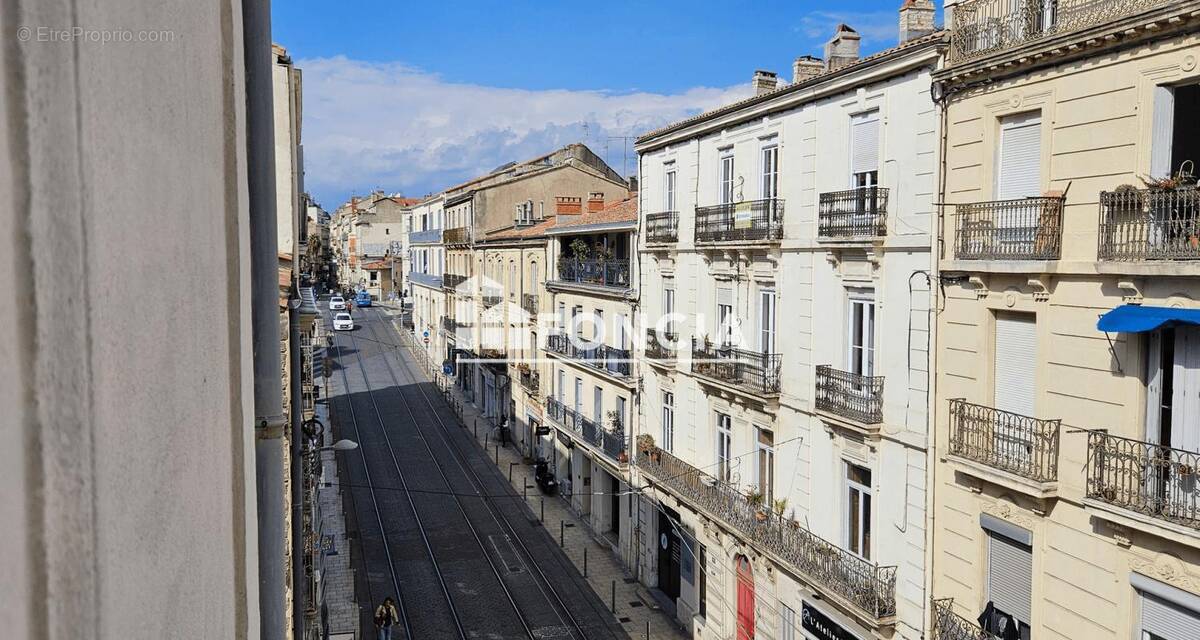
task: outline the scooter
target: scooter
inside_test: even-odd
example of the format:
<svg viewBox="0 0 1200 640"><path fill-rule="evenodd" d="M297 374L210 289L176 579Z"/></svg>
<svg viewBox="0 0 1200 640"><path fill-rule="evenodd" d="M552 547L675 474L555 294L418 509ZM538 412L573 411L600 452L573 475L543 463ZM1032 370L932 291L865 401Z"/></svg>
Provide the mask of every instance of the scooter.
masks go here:
<svg viewBox="0 0 1200 640"><path fill-rule="evenodd" d="M535 480L542 492L552 496L557 490L558 484L554 474L550 471L548 462L544 459L538 459L535 463Z"/></svg>

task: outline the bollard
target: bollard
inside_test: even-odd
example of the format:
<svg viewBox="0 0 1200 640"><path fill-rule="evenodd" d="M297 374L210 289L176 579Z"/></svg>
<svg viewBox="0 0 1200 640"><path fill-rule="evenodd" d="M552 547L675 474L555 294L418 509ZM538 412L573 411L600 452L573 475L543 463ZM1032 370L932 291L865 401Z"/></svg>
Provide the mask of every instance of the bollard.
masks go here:
<svg viewBox="0 0 1200 640"><path fill-rule="evenodd" d="M528 488L527 479L523 479L523 485L522 494L523 500L527 500L527 490Z"/></svg>
<svg viewBox="0 0 1200 640"><path fill-rule="evenodd" d="M474 424L474 437L477 438L478 434L478 418L476 418Z"/></svg>
<svg viewBox="0 0 1200 640"><path fill-rule="evenodd" d="M650 640L650 622L648 619L646 622L646 627L645 640Z"/></svg>
<svg viewBox="0 0 1200 640"><path fill-rule="evenodd" d="M560 548L565 547L565 521L560 520Z"/></svg>
<svg viewBox="0 0 1200 640"><path fill-rule="evenodd" d="M544 524L544 512L545 500L543 496L540 505L540 518L539 522Z"/></svg>
<svg viewBox="0 0 1200 640"><path fill-rule="evenodd" d="M586 579L588 576L588 549L586 545L583 550L583 575Z"/></svg>
<svg viewBox="0 0 1200 640"><path fill-rule="evenodd" d="M611 612L615 615L616 611L615 598L615 594L616 584L614 579L611 583Z"/></svg>
<svg viewBox="0 0 1200 640"><path fill-rule="evenodd" d="M508 480L511 485L512 482L512 474L513 466L518 463L512 462L510 462L509 465L508 476Z"/></svg>
<svg viewBox="0 0 1200 640"><path fill-rule="evenodd" d="M488 445L489 434L485 434L485 437L483 445L485 456L486 454L486 449Z"/></svg>
<svg viewBox="0 0 1200 640"><path fill-rule="evenodd" d="M495 463L498 468L499 462L499 446L498 444L495 448ZM486 454L486 449L485 452Z"/></svg>

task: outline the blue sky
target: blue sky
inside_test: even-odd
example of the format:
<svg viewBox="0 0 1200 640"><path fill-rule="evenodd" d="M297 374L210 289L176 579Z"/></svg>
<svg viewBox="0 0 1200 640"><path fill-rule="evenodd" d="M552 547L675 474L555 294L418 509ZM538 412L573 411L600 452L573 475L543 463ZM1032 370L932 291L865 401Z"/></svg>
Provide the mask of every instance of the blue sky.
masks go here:
<svg viewBox="0 0 1200 640"><path fill-rule="evenodd" d="M636 160L622 155L620 136L631 136L746 95L754 69L769 69L790 80L791 61L800 54L818 55L838 22L845 22L862 33L864 55L895 45L900 0L846 0L836 3L764 1L689 2L616 0L604 3L458 0L441 2L276 0L273 4L274 40L286 47L304 74L304 130L307 187L328 210L352 194L377 188L419 197L507 162L532 157L574 141L584 141L609 161L620 172L624 159L631 173Z"/></svg>

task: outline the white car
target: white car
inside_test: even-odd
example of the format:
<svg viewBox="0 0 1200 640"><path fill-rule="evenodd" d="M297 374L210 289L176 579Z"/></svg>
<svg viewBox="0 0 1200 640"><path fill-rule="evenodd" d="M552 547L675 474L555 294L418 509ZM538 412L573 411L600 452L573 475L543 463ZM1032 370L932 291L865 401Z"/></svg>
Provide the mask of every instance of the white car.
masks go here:
<svg viewBox="0 0 1200 640"><path fill-rule="evenodd" d="M339 313L335 315L333 322L334 329L339 331L344 330L354 330L354 321L349 313Z"/></svg>
<svg viewBox="0 0 1200 640"><path fill-rule="evenodd" d="M342 310L346 309L346 303L344 298L340 296L334 296L330 298L329 307L330 310Z"/></svg>

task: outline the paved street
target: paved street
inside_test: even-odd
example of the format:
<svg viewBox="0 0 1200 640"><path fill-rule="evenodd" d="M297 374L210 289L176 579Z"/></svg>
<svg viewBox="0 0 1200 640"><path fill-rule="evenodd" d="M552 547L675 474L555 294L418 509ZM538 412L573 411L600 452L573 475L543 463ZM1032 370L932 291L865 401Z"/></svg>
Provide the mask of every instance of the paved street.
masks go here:
<svg viewBox="0 0 1200 640"><path fill-rule="evenodd" d="M382 310L366 309L355 311L356 330L334 334L331 398L336 437L357 440L361 448L343 455L340 477L347 503L348 532L359 579L356 586L363 630L373 629L373 609L385 596L397 596L402 622L395 638L625 638L627 634L561 551L496 467L482 453L431 384L423 383Z"/></svg>

